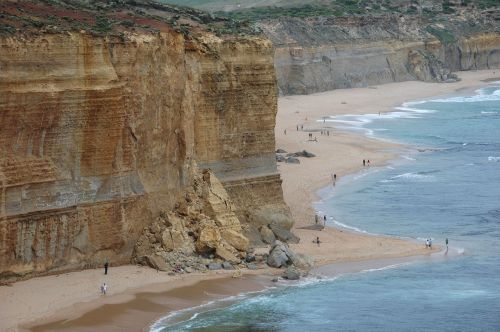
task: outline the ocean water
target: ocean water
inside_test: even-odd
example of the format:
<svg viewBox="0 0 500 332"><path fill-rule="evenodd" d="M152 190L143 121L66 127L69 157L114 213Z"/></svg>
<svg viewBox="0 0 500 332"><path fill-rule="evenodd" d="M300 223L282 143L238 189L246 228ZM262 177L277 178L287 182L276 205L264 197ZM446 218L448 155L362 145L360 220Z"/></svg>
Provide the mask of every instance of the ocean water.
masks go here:
<svg viewBox="0 0 500 332"><path fill-rule="evenodd" d="M500 331L500 87L492 85L465 96L454 96L419 102L408 102L389 115L346 116L329 119L338 126L361 131L369 135L410 144L418 148L386 167L378 168L366 168L361 172L340 180L335 188L328 187L320 191L322 199L316 206L318 210L329 215L331 224L369 233L398 236L421 240L431 237L434 243L443 245L447 237L453 250L462 254L435 262L420 262L362 273L349 274L329 279L309 280L242 297L223 305L201 307L184 313L180 322L170 319L163 320L152 326L153 331L420 331Z"/></svg>

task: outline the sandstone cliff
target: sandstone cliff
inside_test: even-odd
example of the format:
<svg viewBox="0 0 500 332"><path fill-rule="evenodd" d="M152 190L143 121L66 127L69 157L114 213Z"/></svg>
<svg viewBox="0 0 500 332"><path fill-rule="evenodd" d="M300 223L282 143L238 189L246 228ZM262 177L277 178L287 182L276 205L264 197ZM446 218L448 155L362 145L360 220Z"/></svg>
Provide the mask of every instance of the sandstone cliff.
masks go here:
<svg viewBox="0 0 500 332"><path fill-rule="evenodd" d="M305 94L341 88L362 87L377 84L410 80L417 80L443 82L454 80L453 71L500 68L500 28L494 21L487 18L465 17L457 22L431 24L403 16L390 15L381 17L364 16L360 17L320 17L305 19L291 18L263 21L258 24L273 42L275 49L275 62L281 94Z"/></svg>
<svg viewBox="0 0 500 332"><path fill-rule="evenodd" d="M95 266L107 259L116 264L130 262L135 243L147 225L175 207L176 203L193 184L197 164L201 169L210 168L221 181L233 203L235 216L252 232L261 224L275 222L291 227L289 211L282 198L281 181L276 169L274 150L274 128L277 105L276 81L271 43L262 36L218 36L199 27L187 32L150 15L134 32L123 28L118 35L52 27L34 31L15 28L0 37L0 276L17 276ZM3 3L3 18L14 28L14 9ZM46 7L55 15L74 15L73 8L60 13L52 7ZM23 12L38 10L35 4L26 0ZM151 8L157 16L166 8ZM143 28L147 22L155 29Z"/></svg>

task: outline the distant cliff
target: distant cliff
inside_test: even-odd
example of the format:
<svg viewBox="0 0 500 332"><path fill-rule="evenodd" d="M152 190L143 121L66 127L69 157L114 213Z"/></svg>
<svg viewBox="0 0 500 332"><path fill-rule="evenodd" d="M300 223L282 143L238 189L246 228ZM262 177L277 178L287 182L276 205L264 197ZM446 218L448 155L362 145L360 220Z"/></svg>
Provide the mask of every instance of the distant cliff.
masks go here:
<svg viewBox="0 0 500 332"><path fill-rule="evenodd" d="M336 18L332 17L320 17L304 19L286 17L274 20L260 21L259 25L273 42L275 49L275 63L281 95L305 94L341 88L359 87L390 82L417 80L441 82L453 81L456 77L450 72L464 70L474 70L500 67L500 28L494 19L463 16L463 20L451 21L444 24L424 23L416 19L397 15L378 17L369 16Z"/></svg>
<svg viewBox="0 0 500 332"><path fill-rule="evenodd" d="M132 1L133 7L107 7L106 2L98 3L101 7L96 20L90 8L74 8L71 0L63 7L30 1L1 3L3 30L0 39L0 276L22 276L94 266L109 260L114 264L131 262L134 247L145 227L177 207L177 202L185 197L200 169L210 168L225 187L232 203L230 212L235 214L245 230L254 234L259 225L274 222L286 228L292 226L289 211L283 200L280 180L275 161L274 127L277 108L277 91L272 44L263 36L220 34L213 31L225 28L225 21L212 20L210 32L198 22L211 19L204 14L184 13L144 1L145 6L137 7L138 1ZM47 17L61 24L47 25Z"/></svg>

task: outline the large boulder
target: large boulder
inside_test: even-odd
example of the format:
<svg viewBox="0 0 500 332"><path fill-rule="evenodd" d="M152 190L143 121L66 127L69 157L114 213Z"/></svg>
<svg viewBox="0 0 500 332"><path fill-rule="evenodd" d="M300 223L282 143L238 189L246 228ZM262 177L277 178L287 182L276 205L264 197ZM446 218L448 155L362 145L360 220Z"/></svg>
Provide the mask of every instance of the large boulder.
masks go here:
<svg viewBox="0 0 500 332"><path fill-rule="evenodd" d="M272 231L278 240L289 243L295 243L293 244L299 243L300 239L296 236L290 231L284 228L279 225L273 223L269 225L269 227Z"/></svg>
<svg viewBox="0 0 500 332"><path fill-rule="evenodd" d="M237 264L241 262L241 259L240 259L233 253L229 250L223 246L218 246L216 249L216 255L224 260L234 264Z"/></svg>
<svg viewBox="0 0 500 332"><path fill-rule="evenodd" d="M308 271L312 268L314 263L313 259L309 256L304 254L297 253L293 253L290 258L291 260L292 265L299 269Z"/></svg>
<svg viewBox="0 0 500 332"><path fill-rule="evenodd" d="M301 273L296 267L292 266L291 266L286 269L287 270L283 273L282 277L289 280L296 280L300 279Z"/></svg>
<svg viewBox="0 0 500 332"><path fill-rule="evenodd" d="M149 255L140 257L138 260L140 264L144 264L149 266L154 269L162 271L166 271L170 270L170 268L166 263L164 258L158 255L154 254L153 255Z"/></svg>
<svg viewBox="0 0 500 332"><path fill-rule="evenodd" d="M275 244L271 250L267 259L267 264L272 267L279 268L285 266L286 266L291 262L290 257L292 255L290 251L286 245L279 241L275 241Z"/></svg>
<svg viewBox="0 0 500 332"><path fill-rule="evenodd" d="M161 241L163 248L167 251L172 251L176 250L184 252L186 254L191 254L194 250L193 241L186 232L174 229L166 229L162 234Z"/></svg>
<svg viewBox="0 0 500 332"><path fill-rule="evenodd" d="M218 247L221 240L221 236L219 230L213 226L208 225L201 229L198 239L196 243L196 250L199 252L204 252L215 249Z"/></svg>
<svg viewBox="0 0 500 332"><path fill-rule="evenodd" d="M316 155L312 153L305 150L298 152L295 153L296 156L301 157L311 158L316 156Z"/></svg>
<svg viewBox="0 0 500 332"><path fill-rule="evenodd" d="M221 232L221 234L222 238L233 247L240 251L247 251L249 247L249 239L240 233L234 230L230 229L226 229Z"/></svg>
<svg viewBox="0 0 500 332"><path fill-rule="evenodd" d="M268 226L265 225L260 228L260 232L262 241L268 244L273 244L276 239L276 238L273 232Z"/></svg>

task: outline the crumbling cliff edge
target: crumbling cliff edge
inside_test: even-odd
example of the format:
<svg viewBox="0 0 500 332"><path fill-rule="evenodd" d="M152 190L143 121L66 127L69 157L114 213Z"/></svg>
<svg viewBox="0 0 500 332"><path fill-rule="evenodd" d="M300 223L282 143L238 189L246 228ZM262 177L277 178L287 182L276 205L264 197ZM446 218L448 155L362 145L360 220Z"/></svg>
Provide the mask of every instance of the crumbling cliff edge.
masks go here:
<svg viewBox="0 0 500 332"><path fill-rule="evenodd" d="M259 241L258 226L273 223L289 229L292 225L289 210L283 201L280 176L277 172L274 151L274 130L277 107L277 91L271 42L259 35L219 35L199 28L191 34L164 23L156 17L148 23L154 27L154 31L124 30L118 35L69 30L59 31L50 28L27 32L19 29L0 36L0 276L14 278L101 265L106 259L118 265L131 262L135 246L145 227L175 208L202 169L210 169L226 190L233 205L230 212L239 220L235 228L244 230L251 241ZM11 14L2 17L10 20L14 15L4 2L2 9ZM23 12L38 10L29 1ZM52 12L77 19L69 9L62 13ZM162 8L148 8L157 15ZM191 233L182 236L199 236Z"/></svg>

